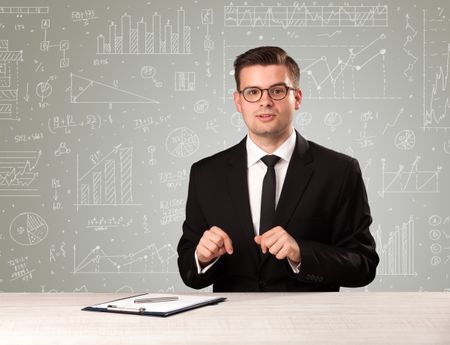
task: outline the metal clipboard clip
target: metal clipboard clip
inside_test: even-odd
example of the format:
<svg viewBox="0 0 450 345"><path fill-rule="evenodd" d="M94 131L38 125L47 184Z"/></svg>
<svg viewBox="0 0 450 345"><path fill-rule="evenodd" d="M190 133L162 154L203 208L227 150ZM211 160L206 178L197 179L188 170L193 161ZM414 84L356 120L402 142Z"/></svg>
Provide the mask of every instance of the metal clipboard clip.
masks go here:
<svg viewBox="0 0 450 345"><path fill-rule="evenodd" d="M127 313L131 313L144 314L146 310L144 307L136 308L132 308L118 307L115 305L108 305L107 308L108 311L122 312Z"/></svg>

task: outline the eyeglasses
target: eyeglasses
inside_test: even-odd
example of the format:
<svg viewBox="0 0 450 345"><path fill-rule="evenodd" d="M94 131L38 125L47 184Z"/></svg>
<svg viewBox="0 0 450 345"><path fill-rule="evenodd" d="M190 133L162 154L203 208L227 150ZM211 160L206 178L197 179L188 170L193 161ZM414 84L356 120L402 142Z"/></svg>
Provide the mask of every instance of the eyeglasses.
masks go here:
<svg viewBox="0 0 450 345"><path fill-rule="evenodd" d="M258 87L247 87L238 92L243 95L244 99L249 102L252 103L258 102L262 97L263 93L267 90L269 97L273 100L278 101L284 99L287 95L289 90L297 90L284 84L277 84L268 88L262 89Z"/></svg>

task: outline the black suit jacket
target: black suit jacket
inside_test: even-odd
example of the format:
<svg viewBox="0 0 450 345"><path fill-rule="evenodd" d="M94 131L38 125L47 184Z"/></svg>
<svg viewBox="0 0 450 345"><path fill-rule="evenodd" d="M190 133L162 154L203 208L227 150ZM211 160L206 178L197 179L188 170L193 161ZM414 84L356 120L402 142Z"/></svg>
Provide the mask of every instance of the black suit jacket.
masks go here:
<svg viewBox="0 0 450 345"><path fill-rule="evenodd" d="M374 278L379 259L376 253L374 240L368 229L372 221L365 188L358 162L350 157L306 140L297 132L296 147L291 158L276 211L277 224L283 227L298 242L301 252L301 265L299 274L295 274L286 259L280 260L270 254L260 255L260 249L255 242L248 193L246 139L233 147L193 164L191 170L183 233L178 245L178 265L181 276L186 285L198 289L214 284L212 289L216 292L277 291L339 291L340 286L357 287L369 284ZM195 249L204 231L213 226L218 226L228 234L232 241L234 251L232 255L224 254L205 274L198 274L194 256Z"/></svg>

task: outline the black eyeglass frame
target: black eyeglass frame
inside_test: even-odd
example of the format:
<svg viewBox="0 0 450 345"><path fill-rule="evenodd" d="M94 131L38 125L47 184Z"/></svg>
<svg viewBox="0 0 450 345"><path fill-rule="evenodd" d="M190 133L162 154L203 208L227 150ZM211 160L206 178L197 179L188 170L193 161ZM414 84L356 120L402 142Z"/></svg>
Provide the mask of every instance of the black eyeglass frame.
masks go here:
<svg viewBox="0 0 450 345"><path fill-rule="evenodd" d="M248 103L255 103L261 100L261 99L265 90L268 94L271 99L275 101L280 101L286 98L288 94L289 91L293 90L297 90L298 88L291 87L283 83L280 83L272 85L268 88L263 88L265 89L255 86L250 86L238 91ZM269 91L271 88L279 86L284 86L285 88L285 93L283 97L278 99L279 98L273 98ZM258 89L260 92L260 96L257 100L251 101L246 98L244 91L248 89Z"/></svg>

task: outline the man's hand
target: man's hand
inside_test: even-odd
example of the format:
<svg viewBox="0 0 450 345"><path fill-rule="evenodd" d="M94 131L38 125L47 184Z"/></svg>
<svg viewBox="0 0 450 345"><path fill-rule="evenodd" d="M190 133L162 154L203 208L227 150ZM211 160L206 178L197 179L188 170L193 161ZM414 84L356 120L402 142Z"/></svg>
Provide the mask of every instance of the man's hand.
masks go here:
<svg viewBox="0 0 450 345"><path fill-rule="evenodd" d="M264 254L268 251L273 255L275 255L277 259L281 260L287 258L293 263L291 264L298 265L300 262L300 249L298 244L294 238L285 230L281 227L277 226L266 232L262 235L256 236L254 238L256 243L261 246L261 249Z"/></svg>
<svg viewBox="0 0 450 345"><path fill-rule="evenodd" d="M196 248L197 257L201 266L204 267L208 265L212 261L216 258L228 253L230 256L233 252L232 242L229 236L223 230L216 226L214 226L204 232Z"/></svg>

